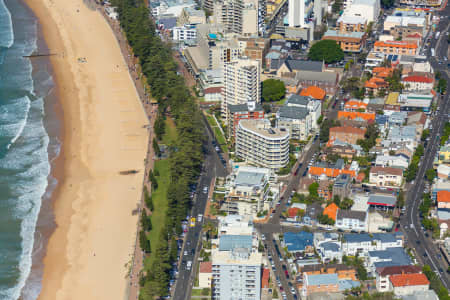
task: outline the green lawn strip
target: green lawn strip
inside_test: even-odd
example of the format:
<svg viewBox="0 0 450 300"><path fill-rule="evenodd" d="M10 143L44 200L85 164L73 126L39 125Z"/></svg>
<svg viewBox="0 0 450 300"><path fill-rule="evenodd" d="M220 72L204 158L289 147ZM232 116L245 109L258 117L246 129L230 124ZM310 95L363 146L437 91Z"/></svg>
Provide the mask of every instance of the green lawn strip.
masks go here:
<svg viewBox="0 0 450 300"><path fill-rule="evenodd" d="M149 234L150 243L152 252L157 248L157 244L162 227L165 222L167 207L168 209L167 196L167 192L170 178L169 173L169 162L166 158L165 160L159 160L155 161L155 165L154 170L158 170L159 174L157 177L158 188L152 192L152 197L154 208L154 210L151 216L152 225L152 229ZM150 267L154 259L154 255L150 254L147 258L145 264L148 267Z"/></svg>
<svg viewBox="0 0 450 300"><path fill-rule="evenodd" d="M284 105L284 104L287 99L286 97L278 101L274 102L276 106L277 105L279 106L283 105Z"/></svg>
<svg viewBox="0 0 450 300"><path fill-rule="evenodd" d="M162 143L166 145L168 145L172 143L170 142L175 142L177 138L176 126L175 125L174 121L170 118L168 117L165 121L165 132L162 138Z"/></svg>
<svg viewBox="0 0 450 300"><path fill-rule="evenodd" d="M227 152L228 151L226 141L219 127L214 127L214 134L216 138L217 141L222 149L223 152Z"/></svg>

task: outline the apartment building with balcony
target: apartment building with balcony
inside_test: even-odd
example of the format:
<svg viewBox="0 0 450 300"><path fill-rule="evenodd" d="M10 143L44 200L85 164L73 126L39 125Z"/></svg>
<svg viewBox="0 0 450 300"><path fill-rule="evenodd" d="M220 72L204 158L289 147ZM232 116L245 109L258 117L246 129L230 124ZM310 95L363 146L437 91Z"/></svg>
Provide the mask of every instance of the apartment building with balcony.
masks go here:
<svg viewBox="0 0 450 300"><path fill-rule="evenodd" d="M264 119L265 114L263 108L260 104L254 105L254 102L247 104L229 105L227 113L228 113L227 119L228 121L227 125L228 135L229 139L234 139L236 133L236 129L240 121L244 119Z"/></svg>
<svg viewBox="0 0 450 300"><path fill-rule="evenodd" d="M321 40L333 40L337 42L343 51L347 52L360 53L365 43L366 36L365 32L360 32L356 31L352 32L348 32L336 30L327 30Z"/></svg>
<svg viewBox="0 0 450 300"><path fill-rule="evenodd" d="M249 164L267 168L271 170L276 171L286 166L289 160L289 144L290 134L288 130L281 128L272 128L269 120L266 119L262 120L240 120L237 130L235 145L235 153L237 157L244 160Z"/></svg>
<svg viewBox="0 0 450 300"><path fill-rule="evenodd" d="M398 55L417 55L418 47L417 43L402 41L378 41L374 43L374 51L380 53L387 55L391 54Z"/></svg>
<svg viewBox="0 0 450 300"><path fill-rule="evenodd" d="M251 221L240 216L229 216L219 219L219 239L213 240L214 246L211 252L212 270L212 299L225 300L232 300L236 299L249 300L259 300L261 297L261 276L262 254L258 252L257 247L258 243ZM223 233L222 229L225 224L227 229L233 229ZM238 231L243 227L243 232Z"/></svg>
<svg viewBox="0 0 450 300"><path fill-rule="evenodd" d="M272 172L269 169L252 167L240 166L238 170L227 177L227 190L224 197L225 202L221 209L227 211L228 215L239 215L254 218L256 217L258 212L262 212L271 208L276 196L270 193L269 181Z"/></svg>
<svg viewBox="0 0 450 300"><path fill-rule="evenodd" d="M261 65L258 61L242 58L240 58L233 61L225 63L223 71L224 87L222 90L223 94L223 99L221 107L222 117L226 119L228 115L228 111L229 105L247 104L252 103L255 105L261 102L261 90L260 73Z"/></svg>
<svg viewBox="0 0 450 300"><path fill-rule="evenodd" d="M261 25L263 15L259 8L261 4L259 0L226 0L222 2L216 2L214 5L214 14L215 22L224 26L225 32L239 34L245 36L251 36L258 35Z"/></svg>
<svg viewBox="0 0 450 300"><path fill-rule="evenodd" d="M337 21L337 27L339 31L344 32L365 32L365 31L367 27L367 20L365 17L361 16L342 15Z"/></svg>

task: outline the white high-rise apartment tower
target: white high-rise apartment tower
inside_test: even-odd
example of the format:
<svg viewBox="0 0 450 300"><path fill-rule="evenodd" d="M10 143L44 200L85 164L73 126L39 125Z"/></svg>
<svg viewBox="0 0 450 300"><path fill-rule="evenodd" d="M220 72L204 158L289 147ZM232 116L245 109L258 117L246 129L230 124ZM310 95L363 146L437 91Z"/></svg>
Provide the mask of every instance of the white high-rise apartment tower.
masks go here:
<svg viewBox="0 0 450 300"><path fill-rule="evenodd" d="M304 19L305 17L305 0L289 0L288 7L288 18L289 26L292 27L304 27L305 25Z"/></svg>
<svg viewBox="0 0 450 300"><path fill-rule="evenodd" d="M223 99L221 107L222 117L226 118L228 110L228 105L247 104L254 105L261 102L260 62L245 58L240 58L233 61L225 63L223 71L224 81L224 87L222 91Z"/></svg>

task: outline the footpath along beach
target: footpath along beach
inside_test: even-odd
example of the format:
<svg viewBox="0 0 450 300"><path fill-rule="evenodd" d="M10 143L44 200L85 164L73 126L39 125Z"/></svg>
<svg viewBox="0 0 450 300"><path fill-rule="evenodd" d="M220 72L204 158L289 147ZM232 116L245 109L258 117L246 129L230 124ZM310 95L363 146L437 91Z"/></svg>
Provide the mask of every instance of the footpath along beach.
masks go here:
<svg viewBox="0 0 450 300"><path fill-rule="evenodd" d="M26 0L27 3L39 19L44 37L51 53L55 54L51 59L63 113L64 130L60 166L61 171L56 174L60 183L54 195L54 210L57 227L49 240L44 261L44 271L40 299L123 299L129 284L126 278L132 258L136 236L136 227L144 177L144 166L149 144L148 121L117 41L110 27L101 14L86 7L82 0ZM136 174L120 175L120 171L139 170Z"/></svg>

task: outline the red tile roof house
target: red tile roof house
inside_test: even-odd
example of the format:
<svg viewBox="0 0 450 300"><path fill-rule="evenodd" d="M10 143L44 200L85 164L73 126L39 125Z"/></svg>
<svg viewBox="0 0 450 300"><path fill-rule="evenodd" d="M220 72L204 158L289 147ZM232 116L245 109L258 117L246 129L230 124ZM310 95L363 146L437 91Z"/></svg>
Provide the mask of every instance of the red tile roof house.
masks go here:
<svg viewBox="0 0 450 300"><path fill-rule="evenodd" d="M204 98L206 102L218 102L222 101L222 87L210 87L205 89L204 88L203 94L204 92Z"/></svg>
<svg viewBox="0 0 450 300"><path fill-rule="evenodd" d="M262 274L261 284L261 288L269 288L269 282L270 272L268 268L264 268Z"/></svg>
<svg viewBox="0 0 450 300"><path fill-rule="evenodd" d="M403 173L402 169L390 167L375 166L371 168L369 175L369 182L377 186L391 187L396 186L401 186L403 177Z"/></svg>
<svg viewBox="0 0 450 300"><path fill-rule="evenodd" d="M406 91L429 91L433 89L434 83L434 79L432 76L420 75L411 74L407 76L406 76L401 79L401 83L402 83Z"/></svg>
<svg viewBox="0 0 450 300"><path fill-rule="evenodd" d="M427 291L429 288L429 282L425 274L421 273L413 273L411 274L405 274L393 275L389 277L390 282L390 286L396 296L400 296L409 295L421 291Z"/></svg>
<svg viewBox="0 0 450 300"><path fill-rule="evenodd" d="M205 288L209 288L211 287L212 271L212 262L202 262L200 263L199 272L199 287Z"/></svg>
<svg viewBox="0 0 450 300"><path fill-rule="evenodd" d="M417 266L409 265L403 266L397 266L381 267L377 268L375 272L376 278L376 287L378 292L390 292L390 283L389 278L393 275L404 274L419 273L421 272L421 268Z"/></svg>

